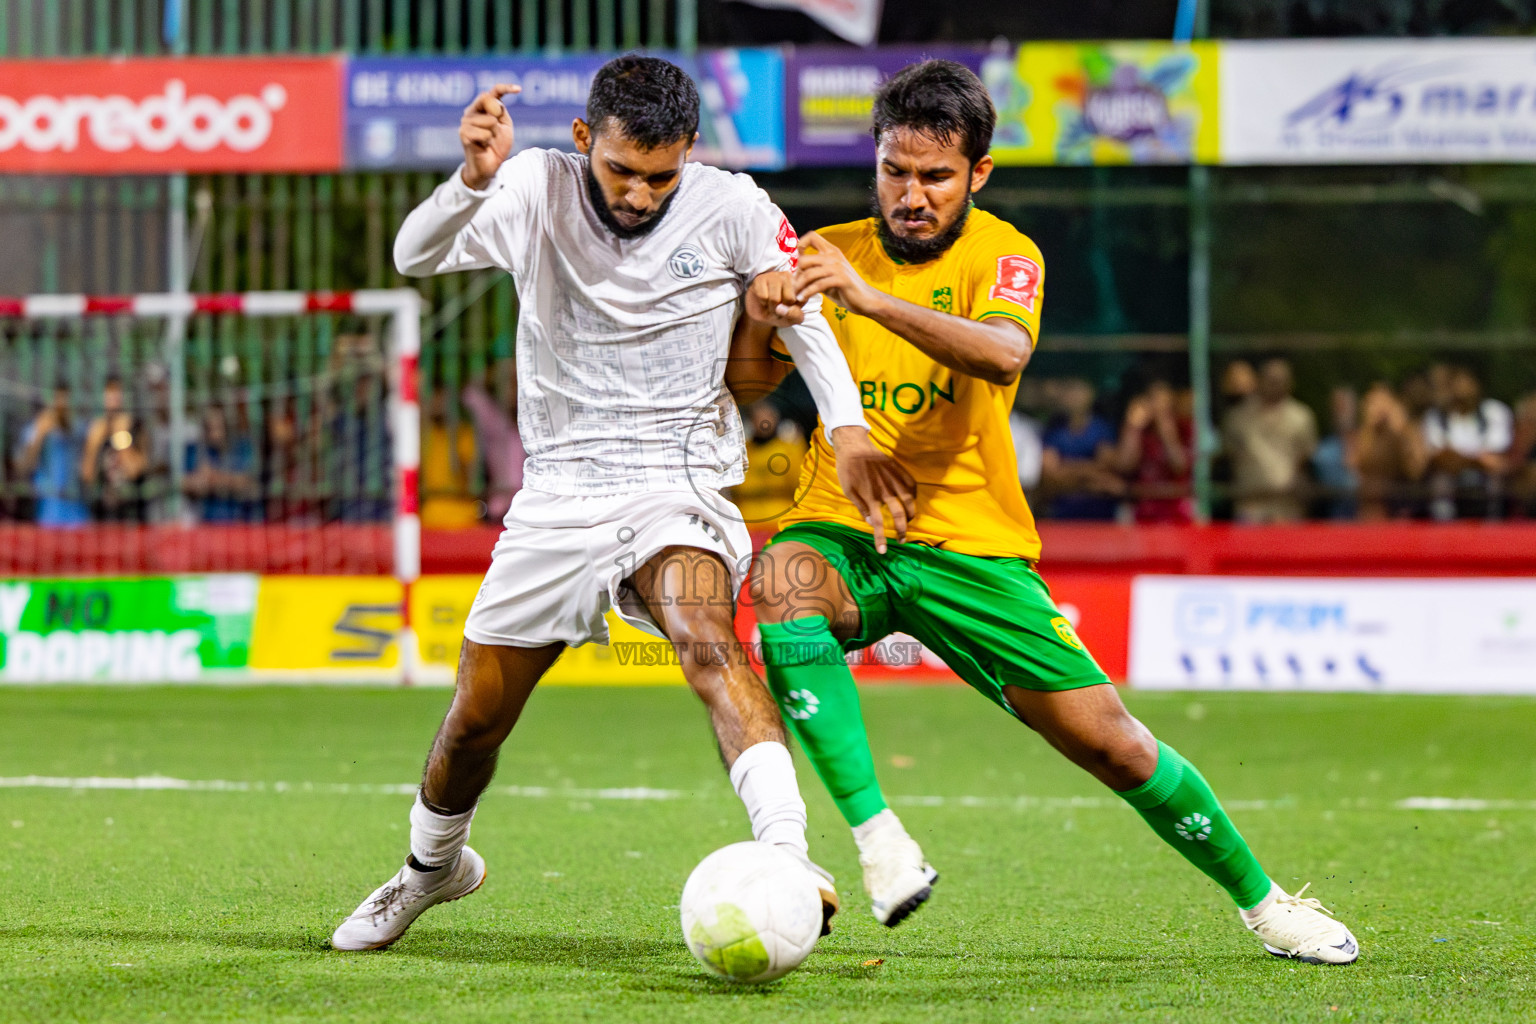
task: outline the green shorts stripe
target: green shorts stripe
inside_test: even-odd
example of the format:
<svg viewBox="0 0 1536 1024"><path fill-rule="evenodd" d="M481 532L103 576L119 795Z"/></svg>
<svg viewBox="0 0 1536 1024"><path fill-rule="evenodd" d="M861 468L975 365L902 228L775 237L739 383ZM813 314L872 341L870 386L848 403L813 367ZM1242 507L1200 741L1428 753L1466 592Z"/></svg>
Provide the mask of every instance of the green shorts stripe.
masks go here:
<svg viewBox="0 0 1536 1024"><path fill-rule="evenodd" d="M796 523L777 534L768 545L798 542L814 548L844 578L861 613L858 634L843 643L845 651L865 647L892 633L908 633L937 655L966 682L1012 714L1002 690L1008 684L1031 690L1060 691L1110 682L1053 601L1045 582L1025 559L986 557L949 552L928 545L891 543L883 556L876 553L871 535L834 523Z"/></svg>

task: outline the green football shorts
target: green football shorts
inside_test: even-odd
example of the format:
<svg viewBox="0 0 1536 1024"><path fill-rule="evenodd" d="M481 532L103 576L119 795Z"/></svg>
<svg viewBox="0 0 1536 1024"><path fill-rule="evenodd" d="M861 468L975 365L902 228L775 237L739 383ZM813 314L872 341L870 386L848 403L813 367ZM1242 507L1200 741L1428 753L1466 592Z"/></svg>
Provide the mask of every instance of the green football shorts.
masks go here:
<svg viewBox="0 0 1536 1024"><path fill-rule="evenodd" d="M958 554L923 544L890 542L886 555L876 553L871 534L833 523L795 523L776 535L768 544L803 543L819 552L845 581L862 615L857 635L843 642L845 652L865 647L893 633L907 633L937 655L967 683L1012 714L1002 688L1011 684L1028 690L1061 691L1110 682L1056 606L1043 579L1025 559ZM791 576L809 588L816 583L811 569L795 570Z"/></svg>

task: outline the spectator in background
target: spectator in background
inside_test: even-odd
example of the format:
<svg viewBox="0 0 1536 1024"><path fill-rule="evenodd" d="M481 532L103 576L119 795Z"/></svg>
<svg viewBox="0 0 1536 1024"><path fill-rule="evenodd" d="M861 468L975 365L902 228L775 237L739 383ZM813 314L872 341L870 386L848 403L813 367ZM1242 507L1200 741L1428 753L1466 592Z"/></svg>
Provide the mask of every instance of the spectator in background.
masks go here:
<svg viewBox="0 0 1536 1024"><path fill-rule="evenodd" d="M1312 468L1319 495L1316 513L1322 518L1344 520L1355 518L1357 511L1357 494L1359 482L1355 467L1357 463L1356 449L1358 400L1353 387L1337 386L1332 390L1330 405L1332 432L1319 442L1312 456Z"/></svg>
<svg viewBox="0 0 1536 1024"><path fill-rule="evenodd" d="M1360 403L1359 423L1353 446L1353 463L1358 479L1358 515L1361 520L1374 521L1409 516L1416 505L1415 486L1425 472L1426 458L1422 434L1411 418L1407 407L1385 382L1377 382L1367 389Z"/></svg>
<svg viewBox="0 0 1536 1024"><path fill-rule="evenodd" d="M1510 469L1509 483L1516 514L1525 517L1536 517L1536 392L1519 401L1514 410L1514 438L1508 457Z"/></svg>
<svg viewBox="0 0 1536 1024"><path fill-rule="evenodd" d="M86 436L80 470L88 494L93 494L96 516L102 520L140 522L144 521L144 501L141 489L142 481L151 466L143 426L127 408L122 382L118 377L109 377L104 384L102 395L102 414L92 421Z"/></svg>
<svg viewBox="0 0 1536 1024"><path fill-rule="evenodd" d="M1130 481L1135 521L1139 523L1186 523L1194 521L1191 489L1194 454L1194 426L1187 399L1183 400L1166 380L1154 379L1127 406L1115 457L1117 470Z"/></svg>
<svg viewBox="0 0 1536 1024"><path fill-rule="evenodd" d="M260 508L255 470L255 451L251 440L245 436L232 436L224 409L218 406L208 406L200 420L200 437L186 446L182 491L191 500L194 516L201 523L233 523L258 521Z"/></svg>
<svg viewBox="0 0 1536 1024"><path fill-rule="evenodd" d="M385 364L376 340L368 334L345 334L336 336L330 362L336 404L327 418L325 462L319 481L327 490L326 519L347 522L388 522L394 514L393 463L386 405Z"/></svg>
<svg viewBox="0 0 1536 1024"><path fill-rule="evenodd" d="M1046 428L1042 438L1042 483L1048 497L1047 514L1053 518L1087 520L1111 520L1116 517L1120 498L1126 493L1125 482L1115 470L1116 433L1113 426L1094 412L1095 392L1089 381L1079 378L1069 378L1059 383L1058 398L1061 411Z"/></svg>
<svg viewBox="0 0 1536 1024"><path fill-rule="evenodd" d="M1480 383L1470 368L1460 366L1449 368L1444 403L1426 412L1422 424L1430 471L1430 516L1439 521L1457 517L1494 518L1500 513L1507 454L1513 442L1513 413L1505 403L1482 396Z"/></svg>
<svg viewBox="0 0 1536 1024"><path fill-rule="evenodd" d="M743 416L748 434L746 475L742 483L731 490L731 500L736 504L748 528L752 530L772 529L777 519L794 505L802 465L808 445L796 422L782 415L777 404L767 398L747 408Z"/></svg>
<svg viewBox="0 0 1536 1024"><path fill-rule="evenodd" d="M1293 376L1289 363L1279 358L1267 360L1260 368L1255 393L1227 413L1221 435L1233 472L1234 517L1238 522L1265 523L1300 521L1305 515L1306 467L1317 445L1317 428L1313 411L1292 397Z"/></svg>
<svg viewBox="0 0 1536 1024"><path fill-rule="evenodd" d="M428 529L460 529L474 526L481 520L482 504L474 495L470 479L476 456L474 429L465 420L450 425L448 414L448 398L446 390L439 386L433 393L429 403L427 428L423 443L420 470L421 526Z"/></svg>
<svg viewBox="0 0 1536 1024"><path fill-rule="evenodd" d="M84 446L84 433L71 415L69 389L61 384L53 389L50 402L41 410L28 427L15 463L17 473L22 476L30 475L34 494L35 520L39 526L54 528L71 528L87 524L91 518L82 494L80 470Z"/></svg>
<svg viewBox="0 0 1536 1024"><path fill-rule="evenodd" d="M522 486L525 454L516 420L516 382L510 382L507 391L510 409L497 401L482 385L477 383L466 386L461 396L463 404L471 416L486 470L487 482L486 515L489 520L499 522L505 517L513 497Z"/></svg>

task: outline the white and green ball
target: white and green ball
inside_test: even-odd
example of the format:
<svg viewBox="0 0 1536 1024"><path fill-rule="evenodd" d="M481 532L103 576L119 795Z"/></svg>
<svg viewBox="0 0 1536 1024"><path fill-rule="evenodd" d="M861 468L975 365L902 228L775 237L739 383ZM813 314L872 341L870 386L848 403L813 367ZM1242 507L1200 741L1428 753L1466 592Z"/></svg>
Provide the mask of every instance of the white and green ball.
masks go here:
<svg viewBox="0 0 1536 1024"><path fill-rule="evenodd" d="M815 946L822 923L821 897L813 876L795 856L775 846L754 841L731 844L710 854L692 871L683 890L680 907L683 936L692 954L711 972L737 982L767 982L781 977L799 966Z"/></svg>

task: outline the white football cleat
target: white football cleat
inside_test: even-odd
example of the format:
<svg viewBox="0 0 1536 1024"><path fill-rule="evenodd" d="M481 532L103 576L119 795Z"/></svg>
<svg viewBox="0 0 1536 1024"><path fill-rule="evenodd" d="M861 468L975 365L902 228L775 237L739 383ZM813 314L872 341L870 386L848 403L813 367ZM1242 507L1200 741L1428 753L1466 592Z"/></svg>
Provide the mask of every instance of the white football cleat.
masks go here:
<svg viewBox="0 0 1536 1024"><path fill-rule="evenodd" d="M1263 940L1265 950L1274 956L1298 960L1304 963L1322 965L1342 965L1354 962L1359 956L1358 942L1345 925L1331 917L1331 913L1316 898L1302 898L1309 883L1293 896L1276 887L1260 908L1242 914L1246 926Z"/></svg>
<svg viewBox="0 0 1536 1024"><path fill-rule="evenodd" d="M834 877L827 871L809 859L808 854L788 845L781 845L780 848L792 854L803 863L816 881L821 897L823 918L820 936L830 935L832 918L840 910L840 901L836 890Z"/></svg>
<svg viewBox="0 0 1536 1024"><path fill-rule="evenodd" d="M877 921L889 927L895 927L921 906L931 895L933 885L938 879L938 873L924 860L920 846L899 825L883 828L870 837L861 850L860 858L865 889L870 895L873 914Z"/></svg>
<svg viewBox="0 0 1536 1024"><path fill-rule="evenodd" d="M399 939L419 916L432 906L456 900L472 893L482 885L486 876L485 862L474 850L466 846L453 866L429 872L417 871L407 863L391 880L377 890L340 924L331 938L332 948L345 951L379 950L387 947Z"/></svg>

